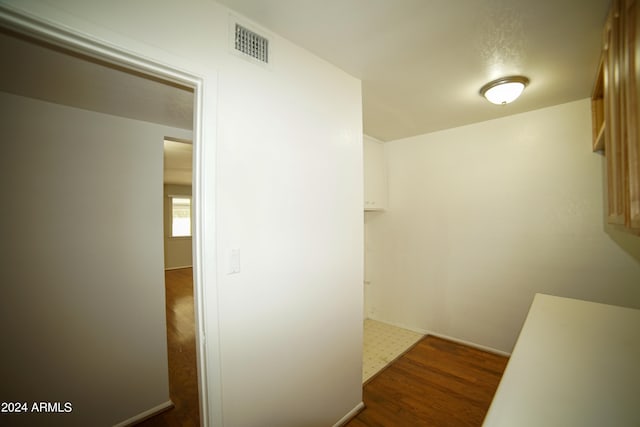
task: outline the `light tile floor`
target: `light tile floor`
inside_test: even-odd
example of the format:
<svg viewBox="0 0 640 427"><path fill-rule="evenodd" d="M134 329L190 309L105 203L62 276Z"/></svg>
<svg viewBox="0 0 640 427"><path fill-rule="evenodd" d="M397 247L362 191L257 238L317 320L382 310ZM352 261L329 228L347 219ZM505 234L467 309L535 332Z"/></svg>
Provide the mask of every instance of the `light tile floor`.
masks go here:
<svg viewBox="0 0 640 427"><path fill-rule="evenodd" d="M370 319L365 319L364 324L363 370L363 384L386 366L400 356L424 336L421 334L381 322Z"/></svg>

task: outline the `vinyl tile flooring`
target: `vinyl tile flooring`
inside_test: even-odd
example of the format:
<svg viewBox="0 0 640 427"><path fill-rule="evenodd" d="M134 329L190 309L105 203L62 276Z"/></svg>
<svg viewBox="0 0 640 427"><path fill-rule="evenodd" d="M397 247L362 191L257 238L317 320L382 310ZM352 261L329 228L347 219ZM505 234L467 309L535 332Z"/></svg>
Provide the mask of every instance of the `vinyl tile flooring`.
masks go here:
<svg viewBox="0 0 640 427"><path fill-rule="evenodd" d="M363 361L363 383L367 383L366 382L409 349L423 337L421 334L371 319L365 319L364 324Z"/></svg>

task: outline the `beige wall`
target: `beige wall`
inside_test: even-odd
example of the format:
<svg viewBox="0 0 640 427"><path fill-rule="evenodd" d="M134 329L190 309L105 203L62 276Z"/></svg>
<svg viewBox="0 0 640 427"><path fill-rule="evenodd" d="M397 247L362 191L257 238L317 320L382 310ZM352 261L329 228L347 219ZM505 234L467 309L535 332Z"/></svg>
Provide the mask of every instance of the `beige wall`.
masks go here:
<svg viewBox="0 0 640 427"><path fill-rule="evenodd" d="M0 125L3 134L0 161L0 192L3 196L0 225L0 268L3 277L0 289L0 322L3 332L0 397L2 401L56 401L72 403L73 412L55 417L50 414L21 414L9 420L3 413L0 423L9 425L112 425L133 415L169 401L162 243L162 173L164 136L189 137L191 132L57 105L0 92Z"/></svg>
<svg viewBox="0 0 640 427"><path fill-rule="evenodd" d="M388 169L389 207L386 212L367 214L367 276L371 283L367 292L369 316L420 330L431 331L507 352L511 351L534 294L538 292L640 308L640 238L607 231L603 219L603 157L590 151L590 114L588 99L517 115L384 144Z"/></svg>
<svg viewBox="0 0 640 427"><path fill-rule="evenodd" d="M170 196L177 195L185 195L192 196L192 186L166 184L164 187L164 195L163 199L164 211L164 263L165 269L172 269L192 266L192 237L181 237L175 238L171 237L172 207Z"/></svg>

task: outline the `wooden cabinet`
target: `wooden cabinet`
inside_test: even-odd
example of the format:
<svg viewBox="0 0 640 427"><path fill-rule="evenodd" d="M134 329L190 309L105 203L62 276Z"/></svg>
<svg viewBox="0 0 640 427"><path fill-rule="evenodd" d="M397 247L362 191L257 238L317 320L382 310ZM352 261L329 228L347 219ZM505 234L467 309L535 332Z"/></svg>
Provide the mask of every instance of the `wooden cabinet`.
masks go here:
<svg viewBox="0 0 640 427"><path fill-rule="evenodd" d="M640 98L640 20L637 0L614 0L603 33L603 53L592 95L592 110L594 150L604 149L606 160L607 206L607 222L640 234L640 109L638 105Z"/></svg>
<svg viewBox="0 0 640 427"><path fill-rule="evenodd" d="M384 210L387 205L387 185L386 170L384 156L383 143L365 135L363 138L364 184L364 211Z"/></svg>
<svg viewBox="0 0 640 427"><path fill-rule="evenodd" d="M603 55L600 61L592 94L591 108L592 110L592 124L593 146L593 152L604 152L604 146L605 123L604 116L604 68L605 64Z"/></svg>
<svg viewBox="0 0 640 427"><path fill-rule="evenodd" d="M614 0L605 28L603 36L604 48L603 69L604 77L604 99L605 133L605 147L608 203L607 210L607 219L610 224L624 225L624 202L622 151L622 132L624 128L623 111L624 103L622 98L623 92L621 88L623 56L621 37L620 1Z"/></svg>
<svg viewBox="0 0 640 427"><path fill-rule="evenodd" d="M626 150L623 155L626 162L625 171L628 177L628 181L625 187L627 194L627 210L626 225L640 234L640 105L640 6L636 0L626 0L624 10L626 39L626 61L627 73L626 89L627 95L626 100L627 106L626 111L628 132L627 137Z"/></svg>

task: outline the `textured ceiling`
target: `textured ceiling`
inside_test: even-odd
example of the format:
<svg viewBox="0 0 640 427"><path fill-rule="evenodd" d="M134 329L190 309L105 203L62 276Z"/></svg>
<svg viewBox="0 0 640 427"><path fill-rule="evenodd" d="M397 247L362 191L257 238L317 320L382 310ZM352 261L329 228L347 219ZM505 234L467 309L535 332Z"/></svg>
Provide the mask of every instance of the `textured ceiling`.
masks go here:
<svg viewBox="0 0 640 427"><path fill-rule="evenodd" d="M321 57L363 81L364 128L366 133L381 140L386 141L458 126L585 98L590 94L601 49L601 34L610 0L241 0L219 0L224 4ZM478 93L481 86L491 80L511 74L523 74L531 79L530 85L520 99L506 107L488 104Z"/></svg>
<svg viewBox="0 0 640 427"><path fill-rule="evenodd" d="M591 90L600 53L601 35L609 0L304 0L219 0L229 7L312 52L362 80L364 131L373 137L386 141L482 121L588 97ZM145 78L91 60L87 61L10 36L0 30L0 48L5 66L0 67L0 90L97 111L188 129L192 127L193 93L188 89ZM521 98L507 106L491 105L478 94L479 88L489 80L512 74L524 74L532 81ZM272 46L276 55L278 46L275 42Z"/></svg>

